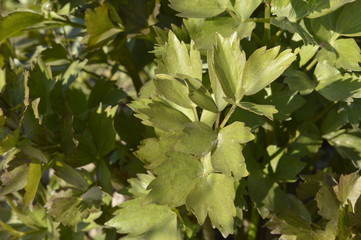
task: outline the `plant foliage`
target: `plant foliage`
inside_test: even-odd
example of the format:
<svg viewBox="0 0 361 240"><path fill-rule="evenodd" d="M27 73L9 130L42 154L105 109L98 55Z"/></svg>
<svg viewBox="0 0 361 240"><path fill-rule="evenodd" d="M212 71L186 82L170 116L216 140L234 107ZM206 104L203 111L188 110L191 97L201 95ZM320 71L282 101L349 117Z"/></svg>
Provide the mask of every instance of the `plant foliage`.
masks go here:
<svg viewBox="0 0 361 240"><path fill-rule="evenodd" d="M0 3L0 165L0 239L125 239L170 240L223 239L344 240L361 238L361 129L361 66L360 38L361 34L361 0L197 0L107 0L45 1L31 0L17 1L7 0Z"/></svg>

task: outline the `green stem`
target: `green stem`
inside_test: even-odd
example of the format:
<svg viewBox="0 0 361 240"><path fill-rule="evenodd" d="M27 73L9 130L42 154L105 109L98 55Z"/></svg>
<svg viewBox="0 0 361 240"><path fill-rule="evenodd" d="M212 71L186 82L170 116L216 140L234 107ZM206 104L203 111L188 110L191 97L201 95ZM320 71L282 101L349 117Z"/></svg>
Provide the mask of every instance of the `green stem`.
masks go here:
<svg viewBox="0 0 361 240"><path fill-rule="evenodd" d="M69 25L73 27L84 29L87 27L84 25L69 21L59 19L51 18L53 19L49 19L56 22L63 23L67 25Z"/></svg>
<svg viewBox="0 0 361 240"><path fill-rule="evenodd" d="M236 108L236 105L232 105L232 106L225 117L220 126L220 128L223 128L226 124L229 119L234 112Z"/></svg>
<svg viewBox="0 0 361 240"><path fill-rule="evenodd" d="M219 128L220 120L220 113L217 113L215 124L215 129L218 129Z"/></svg>
<svg viewBox="0 0 361 240"><path fill-rule="evenodd" d="M202 231L204 240L215 240L214 231L213 229L210 221L209 218L207 218L202 227Z"/></svg>
<svg viewBox="0 0 361 240"><path fill-rule="evenodd" d="M251 215L250 224L248 232L248 236L247 240L255 240L257 236L257 230L259 222L259 216L256 208L254 206L251 211Z"/></svg>
<svg viewBox="0 0 361 240"><path fill-rule="evenodd" d="M318 61L316 60L318 59L314 58L311 63L307 65L306 70L306 71L310 71L314 66L315 65L316 65Z"/></svg>
<svg viewBox="0 0 361 240"><path fill-rule="evenodd" d="M264 38L266 43L268 43L270 41L271 37L271 26L270 22L271 12L270 5L268 1L265 1L265 11L264 16L265 14L265 19L267 19L270 21L264 24Z"/></svg>
<svg viewBox="0 0 361 240"><path fill-rule="evenodd" d="M196 107L194 107L192 108L194 116L196 121L199 121L199 119Z"/></svg>

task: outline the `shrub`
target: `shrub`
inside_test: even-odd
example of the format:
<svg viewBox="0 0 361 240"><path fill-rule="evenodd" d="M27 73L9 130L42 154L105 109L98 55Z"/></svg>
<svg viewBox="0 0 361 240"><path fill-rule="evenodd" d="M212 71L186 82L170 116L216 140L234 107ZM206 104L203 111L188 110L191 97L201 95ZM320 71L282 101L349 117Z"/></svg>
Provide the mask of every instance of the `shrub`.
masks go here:
<svg viewBox="0 0 361 240"><path fill-rule="evenodd" d="M186 0L92 1L88 0L39 2L29 0L20 2L7 0L0 3L0 105L0 150L1 156L0 239L142 239L153 240L194 239L282 239L287 240L320 239L359 239L361 235L361 179L358 172L361 165L361 132L359 128L361 107L361 82L360 73L361 0L310 1L278 0Z"/></svg>

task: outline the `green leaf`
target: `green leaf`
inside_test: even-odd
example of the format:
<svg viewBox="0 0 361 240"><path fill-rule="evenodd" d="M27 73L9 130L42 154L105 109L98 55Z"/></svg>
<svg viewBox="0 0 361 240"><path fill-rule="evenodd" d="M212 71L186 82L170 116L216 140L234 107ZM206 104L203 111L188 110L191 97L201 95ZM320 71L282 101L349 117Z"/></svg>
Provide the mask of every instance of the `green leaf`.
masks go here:
<svg viewBox="0 0 361 240"><path fill-rule="evenodd" d="M170 7L179 12L177 15L181 17L193 18L206 18L215 16L223 12L230 4L228 0L199 0L195 1L191 0L170 0L171 5L170 6Z"/></svg>
<svg viewBox="0 0 361 240"><path fill-rule="evenodd" d="M108 167L105 161L104 160L100 160L97 165L96 168L96 174L97 180L102 189L103 190L108 193L111 194L112 194L113 190L112 191L111 174L110 170Z"/></svg>
<svg viewBox="0 0 361 240"><path fill-rule="evenodd" d="M32 11L15 11L4 17L0 19L0 33L1 31L0 39L0 43L7 39L8 38L13 36L19 33L27 28L44 21L44 17L42 15Z"/></svg>
<svg viewBox="0 0 361 240"><path fill-rule="evenodd" d="M114 26L108 15L109 10L105 4L98 7L93 10L88 8L85 14L85 22L88 34L89 34L89 38L88 42L89 46L94 46L99 43L103 41L108 41L116 37L116 35L122 31L122 28Z"/></svg>
<svg viewBox="0 0 361 240"><path fill-rule="evenodd" d="M214 53L214 69L224 93L229 98L237 102L243 97L244 93L242 80L243 72L246 62L246 56L244 52L240 50L240 41L237 37L237 35L235 32L231 37L227 38L223 38L220 34L217 34L217 40L216 44L213 49Z"/></svg>
<svg viewBox="0 0 361 240"><path fill-rule="evenodd" d="M199 160L187 154L174 152L169 154L168 159L156 168L154 169L154 173L158 176L149 184L148 189L151 189L150 193L145 199L145 203L167 204L171 207L177 207L183 205L189 193L194 189L195 185L199 182L199 178L202 173L202 167Z"/></svg>
<svg viewBox="0 0 361 240"><path fill-rule="evenodd" d="M125 234L129 234L124 239L133 240L137 239L162 240L179 240L177 225L177 215L166 206L152 204L144 205L142 204L143 200L142 198L138 198L126 202L120 205L120 209L114 212L115 217L114 217L109 221L104 224L107 226L116 228L118 233Z"/></svg>
<svg viewBox="0 0 361 240"><path fill-rule="evenodd" d="M342 10L338 18L337 19L336 28L335 30L336 32L345 36L361 36L361 26L360 22L361 16L359 10L361 6L361 2L359 1L347 1L352 3L345 5Z"/></svg>
<svg viewBox="0 0 361 240"><path fill-rule="evenodd" d="M285 76L284 82L287 83L291 91L301 92L301 95L306 95L311 93L315 87L316 83L310 79L308 75L304 72L299 70L289 70L285 72Z"/></svg>
<svg viewBox="0 0 361 240"><path fill-rule="evenodd" d="M169 75L175 77L179 74L183 74L200 80L202 79L202 63L199 51L194 49L194 44L192 41L188 50L186 45L184 42L180 42L175 34L170 30L168 36L168 41L160 51L158 54L162 57L159 61L164 67L166 71L164 72L156 72L159 73L164 73Z"/></svg>
<svg viewBox="0 0 361 240"><path fill-rule="evenodd" d="M271 8L273 13L280 17L286 17L294 22L297 20L307 16L307 17L312 18L317 18L330 13L336 10L346 4L355 0L336 0L328 1L321 0L309 1L287 0L272 0L271 4Z"/></svg>
<svg viewBox="0 0 361 240"><path fill-rule="evenodd" d="M213 226L218 228L224 237L227 237L228 235L233 233L233 225L234 221L233 219L236 215L236 210L233 200L234 202L235 196L234 181L233 179L222 174L213 173L204 177L203 177L193 190L190 193L187 198L186 203L187 208L195 214L199 224L203 224L208 214Z"/></svg>
<svg viewBox="0 0 361 240"><path fill-rule="evenodd" d="M274 114L278 113L277 109L272 105L262 105L249 102L240 102L235 105L245 110L249 111L258 115L265 116L271 120L273 120L273 114Z"/></svg>
<svg viewBox="0 0 361 240"><path fill-rule="evenodd" d="M135 151L135 155L141 160L148 165L144 166L149 169L152 169L158 166L167 159L167 153L172 149L173 149L174 144L178 141L174 138L170 137L160 137L160 139L154 138L148 138L141 141L141 145L139 146L137 151Z"/></svg>
<svg viewBox="0 0 361 240"><path fill-rule="evenodd" d="M301 67L305 65L316 53L319 48L319 46L317 45L304 45L300 48L299 55L300 59L299 63L299 67Z"/></svg>
<svg viewBox="0 0 361 240"><path fill-rule="evenodd" d="M339 105L338 113L344 124L350 123L353 128L356 129L357 129L361 120L361 99L354 99L354 101L352 102L340 102Z"/></svg>
<svg viewBox="0 0 361 240"><path fill-rule="evenodd" d="M326 139L327 139L330 144L335 147L338 153L343 157L347 159L350 159L354 164L356 166L359 168L361 167L361 132L358 130L340 130L338 131L332 132L322 136Z"/></svg>
<svg viewBox="0 0 361 240"><path fill-rule="evenodd" d="M300 160L300 159L291 155L289 155L285 154L286 151L280 149L274 145L268 145L267 150L268 154L271 158L269 163L272 171L271 176L282 181L295 181L297 178L297 174L299 174L306 165L306 163L301 161Z"/></svg>
<svg viewBox="0 0 361 240"><path fill-rule="evenodd" d="M38 187L42 174L42 168L40 164L38 163L30 163L29 168L27 184L25 187L25 191L24 200L23 204L26 206L32 203L35 197Z"/></svg>
<svg viewBox="0 0 361 240"><path fill-rule="evenodd" d="M310 122L306 122L301 125L298 128L292 143L289 146L289 150L291 155L299 157L312 156L313 156L318 153L323 141L322 138L321 134L317 126L314 124Z"/></svg>
<svg viewBox="0 0 361 240"><path fill-rule="evenodd" d="M319 209L319 214L323 217L328 220L335 219L337 219L340 213L340 203L337 198L334 188L337 184L337 182L331 177L327 176L324 181L322 186L316 195L315 200L317 201L317 205Z"/></svg>
<svg viewBox="0 0 361 240"><path fill-rule="evenodd" d="M183 130L185 124L192 122L188 117L179 111L162 102L156 101L137 100L128 105L136 112L141 114L135 116L146 121L151 125L165 131L172 132L178 132Z"/></svg>
<svg viewBox="0 0 361 240"><path fill-rule="evenodd" d="M174 150L194 155L197 157L204 156L211 151L216 144L217 138L217 134L213 131L211 127L210 127L204 123L200 122L191 122L193 123L186 124L183 130L183 134L178 137L179 141L174 145Z"/></svg>
<svg viewBox="0 0 361 240"><path fill-rule="evenodd" d="M188 95L189 95L187 86L186 86L184 81L177 79L165 74L157 74L153 79L155 87L156 87L157 91L167 99L179 105L180 106L192 109L193 105Z"/></svg>
<svg viewBox="0 0 361 240"><path fill-rule="evenodd" d="M354 208L355 210L355 206L358 199L361 195L361 177L360 177L358 172L357 172L347 175L341 175L339 181L338 188L334 190L336 191L337 199L344 205L348 204L348 201L350 201L353 210Z"/></svg>
<svg viewBox="0 0 361 240"><path fill-rule="evenodd" d="M300 24L296 22L292 22L290 21L286 18L277 17L271 19L271 24L284 30L286 30L292 33L296 33L300 35L306 46L307 45L317 45L317 43L311 34Z"/></svg>
<svg viewBox="0 0 361 240"><path fill-rule="evenodd" d="M187 83L189 90L189 98L198 106L206 110L216 113L218 113L218 111L217 106L208 90L205 88L199 80L192 78L188 77L184 79Z"/></svg>
<svg viewBox="0 0 361 240"><path fill-rule="evenodd" d="M279 112L273 115L274 119L282 121L288 119L290 119L291 114L301 107L301 106L305 104L305 101L303 97L299 95L295 95L294 92L289 91L283 84L279 84L275 83L272 86L271 91L272 89L272 94L262 101L259 103L270 105L274 105L275 107L278 111Z"/></svg>
<svg viewBox="0 0 361 240"><path fill-rule="evenodd" d="M15 192L22 189L26 186L28 181L29 164L27 161L15 159L11 161L10 161L7 168L5 169L4 173L1 174L1 180L2 184L1 195L5 195L12 192Z"/></svg>
<svg viewBox="0 0 361 240"><path fill-rule="evenodd" d="M347 73L343 75L341 75L340 71L330 65L326 63L318 63L314 72L315 76L318 81L318 84L316 88L317 91L326 98L331 101L347 101L349 98L361 96L360 91L361 87L361 83L359 75Z"/></svg>
<svg viewBox="0 0 361 240"><path fill-rule="evenodd" d="M218 33L224 37L230 37L235 32L237 32L237 36L241 39L246 38L250 38L254 29L257 25L253 22L240 22L240 21L230 17L217 17L209 19L196 18L192 18L184 20L184 24L186 27L192 39L195 43L195 47L204 50L210 50L216 41L216 33Z"/></svg>
<svg viewBox="0 0 361 240"><path fill-rule="evenodd" d="M129 192L133 194L136 197L144 197L148 195L150 191L151 190L147 190L147 188L151 182L155 179L155 176L149 172L147 173L149 174L137 174L137 178L132 178L127 180L131 186L131 187L129 190Z"/></svg>
<svg viewBox="0 0 361 240"><path fill-rule="evenodd" d="M38 64L36 64L30 72L28 83L30 93L29 94L30 98L33 100L37 99L35 98L40 98L40 102L38 107L40 114L45 114L49 112L50 108L50 93L53 88L54 88L55 84L55 82L51 80L47 74L45 69L41 69L43 68Z"/></svg>
<svg viewBox="0 0 361 240"><path fill-rule="evenodd" d="M13 134L7 134L5 138L0 140L0 155L2 155L4 154L16 146L19 140L20 136L20 129L13 131Z"/></svg>
<svg viewBox="0 0 361 240"><path fill-rule="evenodd" d="M57 160L53 166L54 171L55 169L55 175L61 178L68 183L80 189L81 190L85 190L88 188L88 184L80 173L80 172L76 170L67 164L63 162Z"/></svg>
<svg viewBox="0 0 361 240"><path fill-rule="evenodd" d="M248 173L245 162L242 152L242 146L239 144L244 144L254 139L254 136L251 132L249 127L245 127L244 123L239 122L235 122L221 129L218 135L218 141L217 146L211 156L211 159L213 167L228 176L234 176L237 180L248 175Z"/></svg>
<svg viewBox="0 0 361 240"><path fill-rule="evenodd" d="M216 72L215 68L214 59L214 51L208 51L207 54L208 72L212 90L214 96L215 102L219 111L221 111L226 107L228 103L225 100L225 95L221 86L221 84Z"/></svg>
<svg viewBox="0 0 361 240"><path fill-rule="evenodd" d="M65 226L71 226L76 228L77 224L88 217L89 217L90 213L96 211L93 206L98 206L101 202L103 193L98 186L94 186L86 192L79 196L79 192L74 189L69 188L65 190L61 190L57 192L53 192L52 196L45 205L48 211L48 214L53 217L55 221L60 222Z"/></svg>
<svg viewBox="0 0 361 240"><path fill-rule="evenodd" d="M280 46L266 50L266 47L263 47L253 52L253 53L247 61L244 68L243 79L243 87L245 95L252 95L258 92L264 88L279 77L288 67L296 58L296 55L289 50L285 50L279 54Z"/></svg>
<svg viewBox="0 0 361 240"><path fill-rule="evenodd" d="M91 133L92 139L96 147L96 152L98 156L96 157L102 157L109 153L114 147L115 141L115 130L113 124L113 119L112 117L107 115L107 113L103 112L101 113L94 113L90 115L89 120L89 129Z"/></svg>

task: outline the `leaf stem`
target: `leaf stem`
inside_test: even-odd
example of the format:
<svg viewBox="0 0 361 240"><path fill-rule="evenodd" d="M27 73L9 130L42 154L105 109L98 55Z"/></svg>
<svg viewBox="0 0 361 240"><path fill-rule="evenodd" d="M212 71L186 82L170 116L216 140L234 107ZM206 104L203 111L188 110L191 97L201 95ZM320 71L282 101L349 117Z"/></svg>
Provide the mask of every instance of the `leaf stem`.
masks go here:
<svg viewBox="0 0 361 240"><path fill-rule="evenodd" d="M257 231L259 220L259 216L257 212L257 210L254 206L251 211L251 215L250 224L248 232L248 236L247 240L255 240L257 236Z"/></svg>
<svg viewBox="0 0 361 240"><path fill-rule="evenodd" d="M219 128L220 120L220 113L217 113L215 124L215 129L218 129Z"/></svg>
<svg viewBox="0 0 361 240"><path fill-rule="evenodd" d="M314 66L314 64L315 66L317 62L318 62L316 58L315 58L310 62L311 63L307 65L306 70L306 71L310 71Z"/></svg>
<svg viewBox="0 0 361 240"><path fill-rule="evenodd" d="M268 23L267 21L264 25L264 38L266 43L268 43L270 41L271 37L271 26L270 22L271 12L270 5L268 1L265 1L265 14L264 12L265 19L268 19Z"/></svg>
<svg viewBox="0 0 361 240"><path fill-rule="evenodd" d="M220 128L223 128L226 124L229 119L234 112L237 106L236 105L232 105L232 106L228 112L227 113L227 114L222 122L220 126Z"/></svg>
<svg viewBox="0 0 361 240"><path fill-rule="evenodd" d="M199 121L199 119L196 107L192 107L193 113L196 121Z"/></svg>

